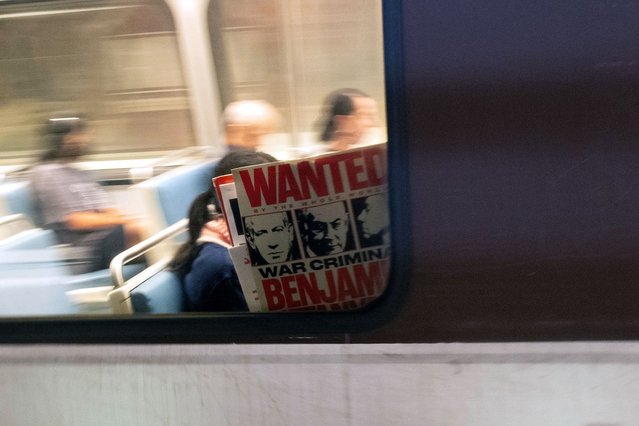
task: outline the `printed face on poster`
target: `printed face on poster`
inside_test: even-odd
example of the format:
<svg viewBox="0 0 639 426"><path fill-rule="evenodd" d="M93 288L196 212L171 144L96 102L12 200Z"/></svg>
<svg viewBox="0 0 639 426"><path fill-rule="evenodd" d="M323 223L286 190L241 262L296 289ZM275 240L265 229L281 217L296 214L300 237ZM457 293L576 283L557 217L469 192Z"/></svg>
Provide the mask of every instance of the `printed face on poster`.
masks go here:
<svg viewBox="0 0 639 426"><path fill-rule="evenodd" d="M247 244L247 259L236 267L244 268L242 275L251 277L249 286L258 296L261 311L287 310L336 310L353 309L363 306L382 294L386 285L390 252L388 213L382 207L387 207L386 154L385 145L375 145L306 159L240 168L233 171L238 205L243 220Z"/></svg>

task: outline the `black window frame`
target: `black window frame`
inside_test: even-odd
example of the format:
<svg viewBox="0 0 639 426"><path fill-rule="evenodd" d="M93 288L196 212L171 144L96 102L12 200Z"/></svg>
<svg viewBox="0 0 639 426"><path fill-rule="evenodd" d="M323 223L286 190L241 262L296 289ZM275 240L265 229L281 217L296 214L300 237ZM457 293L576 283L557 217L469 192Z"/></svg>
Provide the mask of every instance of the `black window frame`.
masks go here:
<svg viewBox="0 0 639 426"><path fill-rule="evenodd" d="M409 291L408 273L410 269L411 246L409 224L409 198L406 142L403 73L401 3L393 0L382 1L384 40L384 59L388 137L389 197L393 240L389 284L385 292L380 298L361 310L339 312L240 314L217 314L102 316L29 317L0 319L0 343L154 343L289 342L298 343L307 341L348 342L348 334L373 330L388 322L400 311Z"/></svg>

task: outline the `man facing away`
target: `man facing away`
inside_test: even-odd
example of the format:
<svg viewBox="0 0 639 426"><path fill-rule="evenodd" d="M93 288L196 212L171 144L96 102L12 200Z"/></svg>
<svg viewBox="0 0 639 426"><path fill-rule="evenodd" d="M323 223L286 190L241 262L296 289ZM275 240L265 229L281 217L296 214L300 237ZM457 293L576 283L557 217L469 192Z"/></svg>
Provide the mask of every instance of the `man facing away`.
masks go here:
<svg viewBox="0 0 639 426"><path fill-rule="evenodd" d="M249 150L256 151L261 148L264 136L274 132L279 126L281 120L280 115L276 109L268 102L260 100L245 100L233 102L227 105L222 115L225 143L229 152L240 150Z"/></svg>

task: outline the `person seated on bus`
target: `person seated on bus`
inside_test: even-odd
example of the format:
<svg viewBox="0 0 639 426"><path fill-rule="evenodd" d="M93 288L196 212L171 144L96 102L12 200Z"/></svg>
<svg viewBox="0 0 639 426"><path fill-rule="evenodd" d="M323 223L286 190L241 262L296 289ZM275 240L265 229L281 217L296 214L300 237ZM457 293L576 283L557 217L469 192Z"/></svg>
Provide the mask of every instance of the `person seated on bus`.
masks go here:
<svg viewBox="0 0 639 426"><path fill-rule="evenodd" d="M187 303L187 310L199 312L206 311L244 311L248 309L240 284L227 249L231 246L226 221L217 212L221 211L215 195L215 191L212 187L196 197L189 209L188 241L179 248L169 267L176 272L182 281ZM214 177L230 174L232 169L247 166L276 161L274 157L262 152L246 151L234 151L223 157L214 170Z"/></svg>
<svg viewBox="0 0 639 426"><path fill-rule="evenodd" d="M228 152L240 150L251 150L255 151L261 148L264 136L274 132L279 127L281 119L280 115L273 105L265 101L259 100L246 100L242 101L238 101L228 104L223 113L222 118L224 130L224 137Z"/></svg>
<svg viewBox="0 0 639 426"><path fill-rule="evenodd" d="M371 129L377 125L377 106L375 100L361 91L356 89L343 88L329 94L326 99L323 113L323 117L320 121L321 128L320 139L322 145L311 154L325 153L343 150L363 145L370 133Z"/></svg>
<svg viewBox="0 0 639 426"><path fill-rule="evenodd" d="M112 258L127 247L142 240L143 225L139 221L124 214L111 202L106 191L96 182L88 172L75 168L72 164L86 152L93 139L86 119L80 114L59 114L47 120L44 132L44 141L47 148L39 163L30 169L30 183L34 196L34 200L43 227L54 231L60 243L87 248L91 260L81 268L76 268L76 272L85 272L108 268Z"/></svg>

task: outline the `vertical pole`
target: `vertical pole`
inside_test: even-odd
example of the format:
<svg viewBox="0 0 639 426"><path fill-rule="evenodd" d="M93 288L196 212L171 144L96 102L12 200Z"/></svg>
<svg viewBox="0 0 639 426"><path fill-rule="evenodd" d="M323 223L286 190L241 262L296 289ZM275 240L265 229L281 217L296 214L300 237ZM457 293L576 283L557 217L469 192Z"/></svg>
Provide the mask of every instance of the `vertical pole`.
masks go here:
<svg viewBox="0 0 639 426"><path fill-rule="evenodd" d="M190 99L192 117L196 139L199 145L211 146L222 153L223 147L223 142L220 137L221 131L220 126L221 106L216 73L212 57L207 19L207 11L209 0L165 0L171 10L175 23L178 43Z"/></svg>
<svg viewBox="0 0 639 426"><path fill-rule="evenodd" d="M288 95L291 136L291 147L295 148L300 146L301 133L299 128L298 105L298 98L297 71L295 66L297 53L297 35L301 36L301 20L299 17L299 6L295 1L280 0L281 20L285 45Z"/></svg>

